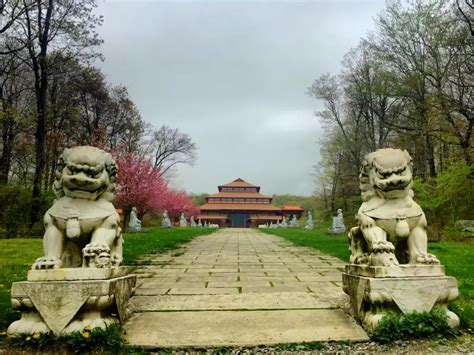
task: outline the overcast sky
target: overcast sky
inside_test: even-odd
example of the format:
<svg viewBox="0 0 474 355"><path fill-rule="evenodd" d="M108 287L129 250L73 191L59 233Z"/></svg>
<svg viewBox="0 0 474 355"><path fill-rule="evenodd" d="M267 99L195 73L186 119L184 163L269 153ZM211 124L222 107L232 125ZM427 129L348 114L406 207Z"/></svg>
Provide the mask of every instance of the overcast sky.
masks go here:
<svg viewBox="0 0 474 355"><path fill-rule="evenodd" d="M104 16L104 23L98 32L105 42L101 50L106 59L100 66L112 85L122 84L128 87L131 97L138 107L144 120L158 127L165 124L190 134L198 148L198 159L194 167L183 166L178 169L174 186L195 193L217 191L217 185L226 183L239 177L260 186L264 194L291 194L310 195L314 189L311 167L319 161L318 141L323 132L313 111L320 109L318 102L305 94L307 88L320 75L328 72L338 74L343 55L374 27L373 19L385 6L385 0L359 1L355 0L297 1L140 1L136 0L120 1L102 0L97 11Z"/></svg>

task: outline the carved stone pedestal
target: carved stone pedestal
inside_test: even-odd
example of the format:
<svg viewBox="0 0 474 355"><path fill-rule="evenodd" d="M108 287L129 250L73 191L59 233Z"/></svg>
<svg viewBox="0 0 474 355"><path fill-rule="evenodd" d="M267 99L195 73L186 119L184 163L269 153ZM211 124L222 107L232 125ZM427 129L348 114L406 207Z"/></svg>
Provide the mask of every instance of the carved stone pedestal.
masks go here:
<svg viewBox="0 0 474 355"><path fill-rule="evenodd" d="M458 296L457 280L453 277L445 276L444 267L440 265L403 265L387 267L376 267L350 264L346 266L346 271L343 275L343 291L350 296L350 310L354 317L360 321L366 329L373 330L387 312L404 313L430 311L436 306L440 307L445 310L450 327L455 327L459 326L459 319L456 314L447 309L448 304Z"/></svg>
<svg viewBox="0 0 474 355"><path fill-rule="evenodd" d="M57 335L70 333L76 331L81 331L87 326L104 328L111 324L124 322L128 317L130 312L127 308L128 299L135 293L136 275L127 275L127 267L116 267L114 268L69 268L49 270L31 270L28 275L28 281L13 283L11 291L12 308L21 311L21 319L12 323L8 329L8 335L29 334L37 332L52 332Z"/></svg>

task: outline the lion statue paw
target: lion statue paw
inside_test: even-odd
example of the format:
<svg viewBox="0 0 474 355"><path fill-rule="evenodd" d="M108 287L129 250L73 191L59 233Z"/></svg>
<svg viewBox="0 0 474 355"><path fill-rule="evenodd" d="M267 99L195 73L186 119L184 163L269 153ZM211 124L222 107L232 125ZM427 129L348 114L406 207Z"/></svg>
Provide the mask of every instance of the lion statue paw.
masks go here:
<svg viewBox="0 0 474 355"><path fill-rule="evenodd" d="M82 251L83 255L83 267L91 267L100 268L111 267L112 263L110 252L110 247L106 244L91 243L87 245Z"/></svg>
<svg viewBox="0 0 474 355"><path fill-rule="evenodd" d="M46 257L41 257L37 259L33 265L33 269L39 270L52 269L58 269L62 267L62 261L59 259L50 258Z"/></svg>
<svg viewBox="0 0 474 355"><path fill-rule="evenodd" d="M111 262L112 266L120 266L123 260L122 256L116 253L113 253L111 256Z"/></svg>
<svg viewBox="0 0 474 355"><path fill-rule="evenodd" d="M375 253L381 252L385 252L392 253L395 251L395 247L394 246L391 242L385 241L378 241L372 243L372 252L377 252Z"/></svg>
<svg viewBox="0 0 474 355"><path fill-rule="evenodd" d="M416 263L419 264L440 264L440 262L437 258L437 257L432 254L428 253L423 253L416 256Z"/></svg>
<svg viewBox="0 0 474 355"><path fill-rule="evenodd" d="M388 267L400 264L393 253L384 251L379 251L381 252L374 252L369 256L368 260L368 264L372 266L381 266Z"/></svg>

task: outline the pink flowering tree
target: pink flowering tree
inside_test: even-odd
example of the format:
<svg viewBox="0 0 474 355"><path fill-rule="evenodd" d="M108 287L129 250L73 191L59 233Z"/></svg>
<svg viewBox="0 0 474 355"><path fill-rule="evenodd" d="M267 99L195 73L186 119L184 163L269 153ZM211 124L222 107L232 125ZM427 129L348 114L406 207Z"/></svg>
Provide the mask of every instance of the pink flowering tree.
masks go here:
<svg viewBox="0 0 474 355"><path fill-rule="evenodd" d="M196 217L200 212L199 208L195 205L194 205L189 197L184 191L168 190L164 198L162 208L167 210L171 221L173 222L179 219L181 213L185 213L187 220L192 216Z"/></svg>
<svg viewBox="0 0 474 355"><path fill-rule="evenodd" d="M140 219L148 212L153 209L163 209L168 191L167 184L163 178L161 178L159 169L153 168L151 162L130 152L117 159L118 170L117 187L115 195L115 199L119 207L123 208L124 216L124 226L127 225L129 217L132 207L136 207Z"/></svg>

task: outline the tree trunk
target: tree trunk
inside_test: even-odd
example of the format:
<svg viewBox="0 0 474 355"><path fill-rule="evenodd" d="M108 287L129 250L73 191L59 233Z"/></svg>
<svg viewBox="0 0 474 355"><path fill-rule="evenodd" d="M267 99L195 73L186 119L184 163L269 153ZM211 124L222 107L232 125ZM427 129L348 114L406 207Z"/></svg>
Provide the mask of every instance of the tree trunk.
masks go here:
<svg viewBox="0 0 474 355"><path fill-rule="evenodd" d="M125 231L127 230L130 217L131 211L131 207L124 207L123 210L123 223L122 227L123 231Z"/></svg>
<svg viewBox="0 0 474 355"><path fill-rule="evenodd" d="M427 133L425 135L426 153L429 172L430 177L432 178L436 178L436 171L435 156L433 143L431 134Z"/></svg>
<svg viewBox="0 0 474 355"><path fill-rule="evenodd" d="M16 134L15 129L15 122L11 112L9 109L8 105L4 105L3 107L5 114L2 127L2 138L3 146L2 153L0 157L0 184L4 184L8 183L8 179L11 166L11 161L14 142Z"/></svg>
<svg viewBox="0 0 474 355"><path fill-rule="evenodd" d="M471 139L473 128L473 120L468 118L468 116L469 115L465 115L468 119L468 125L466 131L464 135L464 139L461 140L460 145L462 149L464 159L467 165L470 166L472 162L471 149Z"/></svg>
<svg viewBox="0 0 474 355"><path fill-rule="evenodd" d="M47 59L48 39L54 1L49 0L45 18L44 19L44 24L38 23L38 27L43 29L39 34L40 51L37 58L33 50L29 50L32 61L35 78L35 88L36 98L37 118L35 135L35 158L36 160L32 194L32 209L30 215L30 226L39 221L42 212L40 209L41 205L42 183L45 166L45 152L46 130L46 111L48 79L48 66ZM37 9L41 14L41 8ZM41 18L37 21L41 22Z"/></svg>
<svg viewBox="0 0 474 355"><path fill-rule="evenodd" d="M42 183L45 165L45 149L46 127L46 104L47 82L47 71L45 58L40 57L38 62L38 72L39 82L35 84L37 92L36 98L37 114L36 130L34 135L35 139L35 170L33 183L32 200L31 223L32 225L39 220L41 211L40 210L42 187Z"/></svg>

